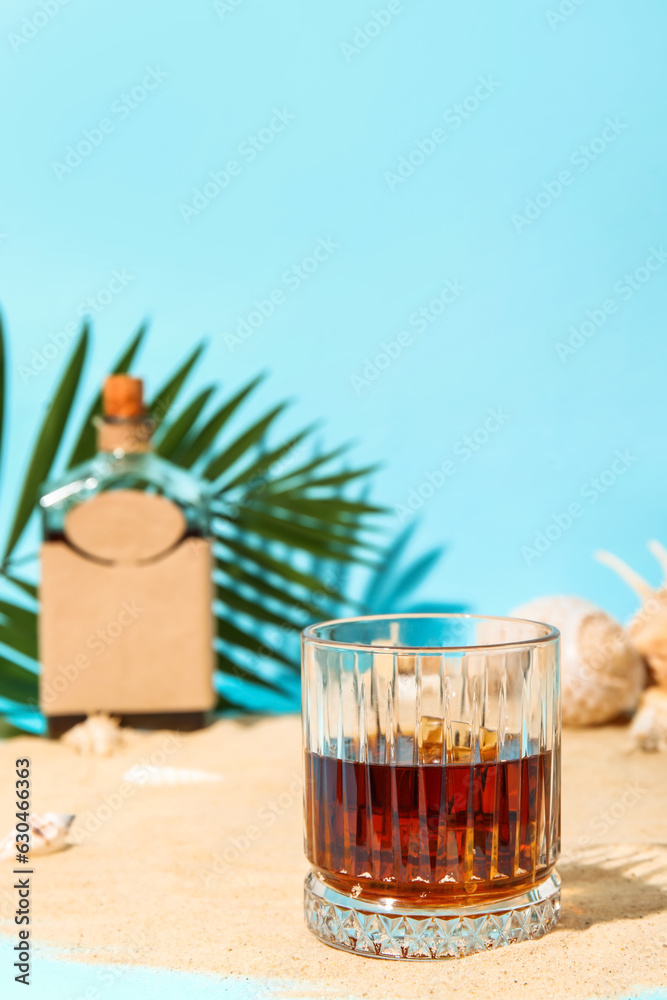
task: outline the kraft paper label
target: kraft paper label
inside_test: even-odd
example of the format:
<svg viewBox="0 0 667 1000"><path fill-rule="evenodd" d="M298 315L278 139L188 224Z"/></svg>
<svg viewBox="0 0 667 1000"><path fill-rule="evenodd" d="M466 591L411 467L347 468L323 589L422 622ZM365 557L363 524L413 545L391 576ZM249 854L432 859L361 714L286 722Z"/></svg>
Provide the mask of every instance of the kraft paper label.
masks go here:
<svg viewBox="0 0 667 1000"><path fill-rule="evenodd" d="M207 539L189 538L158 559L140 564L121 562L108 565L80 554L64 541L44 542L41 552L42 564L40 627L40 706L50 716L96 712L121 713L182 712L207 710L214 705L213 593L211 544ZM176 533L175 523L170 534L160 532L160 546ZM137 550L143 555L156 549L156 543Z"/></svg>
<svg viewBox="0 0 667 1000"><path fill-rule="evenodd" d="M65 517L64 534L71 545L82 554L103 562L131 564L153 560L168 552L184 537L187 527L185 517L178 506L164 497L129 489L103 492L70 511Z"/></svg>

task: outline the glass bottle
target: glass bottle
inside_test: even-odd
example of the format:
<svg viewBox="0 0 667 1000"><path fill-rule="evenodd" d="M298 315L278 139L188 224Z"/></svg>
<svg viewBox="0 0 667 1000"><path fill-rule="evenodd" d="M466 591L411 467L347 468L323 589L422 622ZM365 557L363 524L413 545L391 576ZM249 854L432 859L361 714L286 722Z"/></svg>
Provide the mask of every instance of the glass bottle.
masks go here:
<svg viewBox="0 0 667 1000"><path fill-rule="evenodd" d="M165 496L179 506L186 518L188 536L207 537L210 533L210 511L206 487L189 473L154 453L151 441L156 422L145 412L142 380L125 375L111 375L105 381L103 395L103 417L97 421L98 452L92 459L71 469L64 475L45 484L40 491L39 503L42 519L44 540L64 538L64 523L67 513L74 507L91 499L102 490L135 489Z"/></svg>
<svg viewBox="0 0 667 1000"><path fill-rule="evenodd" d="M98 421L98 454L42 487L39 499L43 529L40 625L41 704L53 736L98 710L140 727L192 729L203 725L206 711L213 706L213 605L209 494L206 484L153 452L151 440L154 423L144 407L142 381L127 375L111 375L103 386L103 416Z"/></svg>

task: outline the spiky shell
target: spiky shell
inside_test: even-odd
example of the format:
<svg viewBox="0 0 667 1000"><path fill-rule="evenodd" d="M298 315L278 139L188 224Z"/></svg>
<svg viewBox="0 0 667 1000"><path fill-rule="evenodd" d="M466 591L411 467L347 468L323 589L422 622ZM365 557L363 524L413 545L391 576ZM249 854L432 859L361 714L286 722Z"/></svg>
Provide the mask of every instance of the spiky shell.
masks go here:
<svg viewBox="0 0 667 1000"><path fill-rule="evenodd" d="M45 813L41 815L30 814L28 818L29 834L29 857L51 853L63 849L66 845L66 840L69 829L74 818L72 814ZM0 860L13 860L17 854L16 839L16 830L12 830L0 842Z"/></svg>
<svg viewBox="0 0 667 1000"><path fill-rule="evenodd" d="M589 601L575 596L555 596L536 599L515 609L511 615L555 625L561 633L561 679L563 724L569 726L587 726L609 722L625 712L634 712L646 682L646 671L641 657L619 623Z"/></svg>
<svg viewBox="0 0 667 1000"><path fill-rule="evenodd" d="M649 688L643 693L638 711L632 721L629 736L631 749L638 749L648 752L663 751L667 749L667 689L655 686Z"/></svg>
<svg viewBox="0 0 667 1000"><path fill-rule="evenodd" d="M628 630L634 644L648 664L653 678L660 687L667 690L667 549L658 540L650 540L647 547L658 562L663 574L663 583L655 588L625 562L611 552L600 551L595 554L598 561L612 569L639 597L642 603L640 608L630 622Z"/></svg>
<svg viewBox="0 0 667 1000"><path fill-rule="evenodd" d="M648 598L630 622L629 633L635 646L646 660L656 683L667 692L667 591L663 588Z"/></svg>

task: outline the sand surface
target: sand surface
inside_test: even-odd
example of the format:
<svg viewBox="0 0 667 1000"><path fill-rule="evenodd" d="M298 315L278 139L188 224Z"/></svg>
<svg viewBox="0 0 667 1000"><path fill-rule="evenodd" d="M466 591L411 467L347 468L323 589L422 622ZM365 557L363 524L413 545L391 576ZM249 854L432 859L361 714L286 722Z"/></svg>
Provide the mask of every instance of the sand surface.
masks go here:
<svg viewBox="0 0 667 1000"><path fill-rule="evenodd" d="M14 825L10 782L16 757L32 759L34 811L76 812L72 848L34 861L33 933L35 940L60 946L64 953L92 962L117 962L212 973L318 983L312 997L422 998L460 995L486 998L605 997L667 983L667 755L627 755L623 728L565 732L563 765L563 918L558 929L542 939L459 960L420 963L380 961L342 953L320 944L305 928L302 915L302 881L307 868L302 846L300 723L294 716L249 723L225 721L195 735L129 733L126 746L109 759L81 757L63 744L23 736L0 743L0 837ZM222 773L223 782L175 787L132 787L123 782L124 771L141 761ZM12 864L0 866L0 931L13 934ZM288 987L275 995L290 996Z"/></svg>

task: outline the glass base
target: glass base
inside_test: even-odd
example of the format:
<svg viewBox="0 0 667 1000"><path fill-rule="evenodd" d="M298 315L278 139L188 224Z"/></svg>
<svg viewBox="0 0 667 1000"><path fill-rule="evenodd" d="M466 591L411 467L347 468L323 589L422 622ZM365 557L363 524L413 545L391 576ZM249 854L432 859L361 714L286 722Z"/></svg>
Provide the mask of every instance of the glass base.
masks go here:
<svg viewBox="0 0 667 1000"><path fill-rule="evenodd" d="M386 906L333 890L315 871L311 870L305 880L305 917L308 928L323 942L333 947L371 957L394 959L432 959L460 957L518 942L539 938L556 926L560 916L560 878L556 872L529 891L518 896L481 905L464 907L411 906L388 900Z"/></svg>

